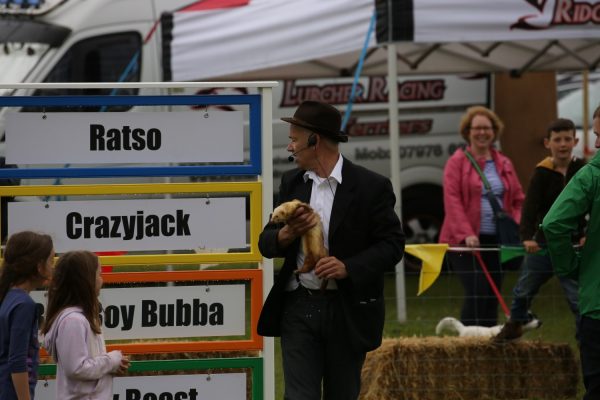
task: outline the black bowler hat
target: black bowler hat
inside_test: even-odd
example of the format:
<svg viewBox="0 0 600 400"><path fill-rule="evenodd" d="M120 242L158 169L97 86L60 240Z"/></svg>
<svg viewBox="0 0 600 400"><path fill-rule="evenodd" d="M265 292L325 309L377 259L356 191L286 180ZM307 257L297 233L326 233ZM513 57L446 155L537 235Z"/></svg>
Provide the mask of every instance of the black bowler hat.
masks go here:
<svg viewBox="0 0 600 400"><path fill-rule="evenodd" d="M347 142L349 137L341 131L341 113L334 107L328 104L315 101L305 101L300 104L293 117L290 118L286 117L280 119L284 121L310 130L323 135L338 142Z"/></svg>

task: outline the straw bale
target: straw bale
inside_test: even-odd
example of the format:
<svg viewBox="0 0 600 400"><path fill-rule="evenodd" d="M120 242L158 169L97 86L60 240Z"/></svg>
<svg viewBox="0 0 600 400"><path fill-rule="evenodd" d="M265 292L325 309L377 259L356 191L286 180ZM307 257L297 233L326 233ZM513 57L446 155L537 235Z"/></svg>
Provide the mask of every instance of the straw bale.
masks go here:
<svg viewBox="0 0 600 400"><path fill-rule="evenodd" d="M567 344L536 341L521 341L504 345L493 345L489 339L449 337L385 339L380 348L368 354L362 372L361 400L409 400L532 399L575 399L579 376L579 368L572 348Z"/></svg>

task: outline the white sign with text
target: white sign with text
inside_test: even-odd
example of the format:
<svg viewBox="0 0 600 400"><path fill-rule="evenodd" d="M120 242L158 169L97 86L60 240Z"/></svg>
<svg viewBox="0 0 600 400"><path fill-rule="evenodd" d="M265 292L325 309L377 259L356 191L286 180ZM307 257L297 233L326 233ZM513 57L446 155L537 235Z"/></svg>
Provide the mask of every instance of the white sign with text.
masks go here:
<svg viewBox="0 0 600 400"><path fill-rule="evenodd" d="M152 199L83 201L17 202L8 204L8 234L25 230L32 230L46 233L52 236L56 253L60 253L72 250L86 249L92 251L125 251L180 250L220 248L238 248L246 246L246 226L245 203L244 198L214 198L210 199Z"/></svg>
<svg viewBox="0 0 600 400"><path fill-rule="evenodd" d="M208 113L192 112L130 112L34 113L6 113L6 151L7 163L20 164L75 164L128 163L243 162L243 113L239 111L222 112L212 110Z"/></svg>
<svg viewBox="0 0 600 400"><path fill-rule="evenodd" d="M106 288L102 289L99 298L102 305L102 329L105 340L117 340L182 338L243 335L245 331L245 287L242 283L230 285L210 285L157 287ZM30 293L36 303L43 304L45 313L47 302L46 291L34 291Z"/></svg>
<svg viewBox="0 0 600 400"><path fill-rule="evenodd" d="M219 373L215 374L173 375L138 376L134 377L114 377L113 382L113 396L110 400L220 400L224 399L231 400L247 400L247 379L245 373ZM38 381L35 394L35 399L56 400L56 383L54 379Z"/></svg>

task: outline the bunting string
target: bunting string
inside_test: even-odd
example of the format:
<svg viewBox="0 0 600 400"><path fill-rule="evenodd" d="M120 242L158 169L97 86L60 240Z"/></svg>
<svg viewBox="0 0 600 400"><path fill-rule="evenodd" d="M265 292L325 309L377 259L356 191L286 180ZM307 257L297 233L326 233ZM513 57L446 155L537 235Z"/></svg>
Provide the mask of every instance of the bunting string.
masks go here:
<svg viewBox="0 0 600 400"><path fill-rule="evenodd" d="M440 243L438 244L409 244L405 246L405 252L421 260L423 264L420 274L418 291L417 295L421 295L436 281L440 274L444 257L447 252L488 252L490 251L499 252L501 264L514 258L524 256L527 254L523 246L476 247L452 246L448 244ZM533 254L544 255L548 254L547 249L544 248ZM577 249L581 246L575 246Z"/></svg>

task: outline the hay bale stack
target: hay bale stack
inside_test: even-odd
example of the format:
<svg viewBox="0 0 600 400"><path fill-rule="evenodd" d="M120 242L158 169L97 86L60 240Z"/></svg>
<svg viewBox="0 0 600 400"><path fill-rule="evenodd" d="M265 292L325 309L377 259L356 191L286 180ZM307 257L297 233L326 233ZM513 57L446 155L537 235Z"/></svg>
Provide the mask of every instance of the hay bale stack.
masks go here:
<svg viewBox="0 0 600 400"><path fill-rule="evenodd" d="M361 400L415 400L526 399L571 399L576 397L579 375L579 368L573 351L568 344L525 341L503 345L493 345L488 339L447 337L385 339L380 348L368 354L362 372Z"/></svg>

